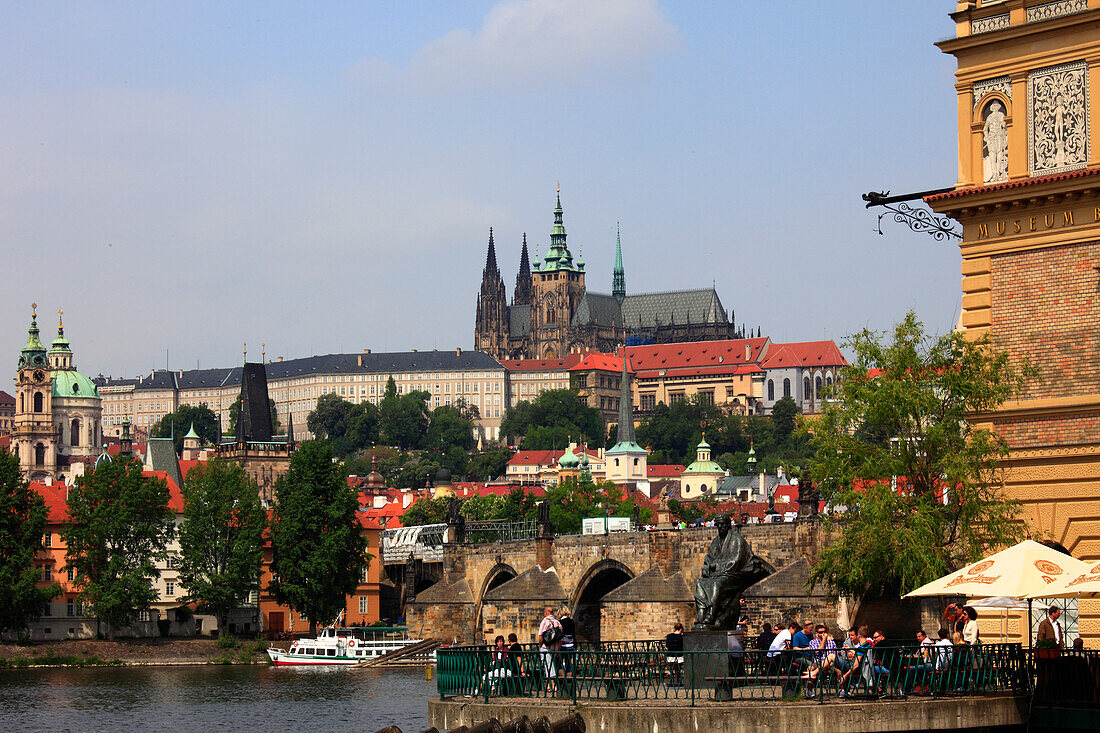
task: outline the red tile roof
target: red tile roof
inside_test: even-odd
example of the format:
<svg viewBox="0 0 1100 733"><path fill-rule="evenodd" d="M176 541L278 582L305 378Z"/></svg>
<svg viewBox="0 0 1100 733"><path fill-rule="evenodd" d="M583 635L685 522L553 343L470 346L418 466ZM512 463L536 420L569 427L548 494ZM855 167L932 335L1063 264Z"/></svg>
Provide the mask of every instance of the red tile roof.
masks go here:
<svg viewBox="0 0 1100 733"><path fill-rule="evenodd" d="M182 478L186 480L187 475L193 468L201 463L205 464L205 461L193 460L178 460Z"/></svg>
<svg viewBox="0 0 1100 733"><path fill-rule="evenodd" d="M47 508L49 524L63 524L68 520L67 504L67 487L63 484L58 483L47 485L40 482L31 482L28 487L43 497Z"/></svg>
<svg viewBox="0 0 1100 733"><path fill-rule="evenodd" d="M847 362L835 344L832 340L820 341L773 344L769 350L766 358L761 365L764 369L772 369L796 366L810 367L815 366L846 366Z"/></svg>
<svg viewBox="0 0 1100 733"><path fill-rule="evenodd" d="M9 406L14 408L15 403L15 399L13 396L2 390L0 390L0 406Z"/></svg>
<svg viewBox="0 0 1100 733"><path fill-rule="evenodd" d="M502 360L501 363L507 371L565 371L577 364L584 358L585 353L572 353L561 359L550 359Z"/></svg>
<svg viewBox="0 0 1100 733"><path fill-rule="evenodd" d="M743 368L757 365L766 346L770 343L767 337L758 338L648 345L625 348L631 367L637 371L639 378L656 375L662 370L690 370L676 373L684 375L705 374L749 373L756 370L738 371Z"/></svg>
<svg viewBox="0 0 1100 733"><path fill-rule="evenodd" d="M599 353L590 353L579 363L569 369L569 371L585 371L589 370L612 371L621 374L623 363L622 357L609 354ZM632 368L628 367L628 371L633 372Z"/></svg>
<svg viewBox="0 0 1100 733"><path fill-rule="evenodd" d="M558 460L564 455L565 449L559 450L523 450L517 451L507 463L509 465L538 465L543 466L556 465ZM591 460L599 460L599 451L588 448L587 452Z"/></svg>
<svg viewBox="0 0 1100 733"><path fill-rule="evenodd" d="M184 502L180 488L170 476L164 471L142 471L142 476L153 476L164 480L168 487L169 491L169 495L168 508L178 514L182 514L184 510Z"/></svg>
<svg viewBox="0 0 1100 733"><path fill-rule="evenodd" d="M0 447L6 448L10 448L11 442L11 435L0 436Z"/></svg>
<svg viewBox="0 0 1100 733"><path fill-rule="evenodd" d="M1046 183L1095 175L1100 174L1100 169L1094 168L1071 171L1044 176L1020 179L989 185L966 187L924 197L924 201L929 203L971 195L1009 189L1034 186Z"/></svg>
<svg viewBox="0 0 1100 733"><path fill-rule="evenodd" d="M684 466L680 465L651 465L650 463L647 467L647 477L652 478L677 477L681 475L686 470Z"/></svg>

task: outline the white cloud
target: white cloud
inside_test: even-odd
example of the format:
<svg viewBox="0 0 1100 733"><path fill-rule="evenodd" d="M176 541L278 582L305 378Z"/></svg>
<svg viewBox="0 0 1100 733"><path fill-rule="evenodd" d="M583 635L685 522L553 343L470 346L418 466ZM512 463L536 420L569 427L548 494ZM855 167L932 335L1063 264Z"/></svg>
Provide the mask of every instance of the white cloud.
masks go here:
<svg viewBox="0 0 1100 733"><path fill-rule="evenodd" d="M462 27L424 45L413 56L406 68L398 68L386 60L375 58L363 60L353 72L359 77L381 84L389 83L434 91L459 90L474 86L508 87L527 86L550 86L624 76L644 71L654 56L675 46L680 35L654 0L505 0L492 8L475 34Z"/></svg>

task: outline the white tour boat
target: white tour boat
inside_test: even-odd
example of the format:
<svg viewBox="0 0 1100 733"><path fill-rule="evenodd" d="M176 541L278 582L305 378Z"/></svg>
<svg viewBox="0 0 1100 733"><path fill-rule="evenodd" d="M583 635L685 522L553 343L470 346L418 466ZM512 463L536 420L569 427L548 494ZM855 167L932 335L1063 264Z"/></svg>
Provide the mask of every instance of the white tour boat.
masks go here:
<svg viewBox="0 0 1100 733"><path fill-rule="evenodd" d="M317 638L294 640L286 651L269 646L267 651L274 665L279 666L320 665L355 665L419 642L419 639L409 639L405 629L396 627L362 627L346 628L326 627Z"/></svg>

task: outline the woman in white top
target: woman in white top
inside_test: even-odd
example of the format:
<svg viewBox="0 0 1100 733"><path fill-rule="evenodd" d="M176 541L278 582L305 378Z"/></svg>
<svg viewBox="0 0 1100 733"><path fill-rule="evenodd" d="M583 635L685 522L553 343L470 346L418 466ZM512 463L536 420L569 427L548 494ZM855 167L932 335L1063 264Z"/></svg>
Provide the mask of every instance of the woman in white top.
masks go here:
<svg viewBox="0 0 1100 733"><path fill-rule="evenodd" d="M967 644L974 645L980 643L977 619L977 612L971 606L967 606L963 609L967 616L967 621L963 630L963 639Z"/></svg>

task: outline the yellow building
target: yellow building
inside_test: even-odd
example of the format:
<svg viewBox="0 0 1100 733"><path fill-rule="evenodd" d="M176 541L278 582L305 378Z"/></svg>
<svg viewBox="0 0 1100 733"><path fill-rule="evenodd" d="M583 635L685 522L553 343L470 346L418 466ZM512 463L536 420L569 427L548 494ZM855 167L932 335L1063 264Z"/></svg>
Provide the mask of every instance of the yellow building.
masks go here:
<svg viewBox="0 0 1100 733"><path fill-rule="evenodd" d="M1005 465L1008 492L1022 501L1024 516L1035 537L1054 539L1080 559L1100 560L1100 355L1098 349L1100 274L1100 124L1091 122L1098 112L1090 103L1100 79L1100 0L980 0L956 4L957 37L937 45L957 58L959 173L955 190L926 198L935 211L958 220L963 226L961 328L976 337L989 332L996 346L1030 362L1038 371L1019 399L980 419L1007 438L1012 451ZM1080 601L1079 631L1090 647L1100 642L1100 602ZM1013 623L1011 635L1023 631Z"/></svg>

